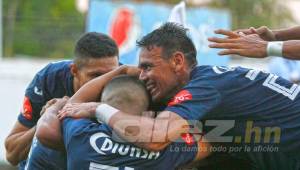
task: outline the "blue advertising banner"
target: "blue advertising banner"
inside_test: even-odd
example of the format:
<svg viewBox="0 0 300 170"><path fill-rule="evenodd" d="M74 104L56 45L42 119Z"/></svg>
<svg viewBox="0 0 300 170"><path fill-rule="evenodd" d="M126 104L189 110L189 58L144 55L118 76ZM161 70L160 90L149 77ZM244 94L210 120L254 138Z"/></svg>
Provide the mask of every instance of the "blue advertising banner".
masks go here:
<svg viewBox="0 0 300 170"><path fill-rule="evenodd" d="M107 0L90 0L90 6L88 14L86 31L90 32L93 31L109 34L117 43L120 48L120 62L125 64L136 65L138 62L138 49L136 46L136 40L141 38L144 35L150 32L168 20L172 6L160 3L153 3L149 2L141 3L136 3L128 1L116 1L112 2ZM189 33L195 44L197 49L197 60L200 65L227 65L229 58L227 57L221 57L217 56L217 50L208 48L208 44L207 37L214 36L213 30L220 28L229 29L230 27L230 16L228 12L223 10L214 10L206 8L188 8L186 11L186 25L189 29Z"/></svg>

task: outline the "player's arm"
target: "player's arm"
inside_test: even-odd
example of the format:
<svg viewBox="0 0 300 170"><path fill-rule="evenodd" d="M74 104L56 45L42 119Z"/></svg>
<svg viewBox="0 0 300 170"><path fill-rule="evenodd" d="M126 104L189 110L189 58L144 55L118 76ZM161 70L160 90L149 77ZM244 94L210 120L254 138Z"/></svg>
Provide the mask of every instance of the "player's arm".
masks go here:
<svg viewBox="0 0 300 170"><path fill-rule="evenodd" d="M107 123L109 124L117 134L126 140L132 142L136 145L149 150L155 151L159 151L163 149L167 146L173 141L179 138L183 133L187 133L189 129L189 125L187 121L175 113L168 111L162 111L156 118L152 118L139 116L135 116L127 114L122 112L118 112L114 115L111 118Z"/></svg>
<svg viewBox="0 0 300 170"><path fill-rule="evenodd" d="M22 112L19 116L17 121L9 134L5 140L6 155L6 159L13 165L17 165L22 160L26 159L29 152L32 141L32 139L35 133L36 128L34 124L33 117L33 113L32 106L28 97L25 97L24 100Z"/></svg>
<svg viewBox="0 0 300 170"><path fill-rule="evenodd" d="M47 69L49 65L44 68L38 73L35 76L28 87L27 86L25 97L23 103L23 107L22 112L19 116L17 122L8 136L5 141L6 157L9 162L14 165L18 164L22 160L26 159L30 148L35 131L36 120L37 120L40 114L41 107L46 103L45 96L45 91L43 83L46 77L42 72Z"/></svg>
<svg viewBox="0 0 300 170"><path fill-rule="evenodd" d="M271 31L275 34L276 40L276 41L280 41L293 40L300 40L300 26L297 26L289 28L285 29L275 30Z"/></svg>
<svg viewBox="0 0 300 170"><path fill-rule="evenodd" d="M297 60L300 60L300 40L291 40L289 41L284 41L283 46L283 51L282 51L284 59L285 58Z"/></svg>
<svg viewBox="0 0 300 170"><path fill-rule="evenodd" d="M113 130L119 136L127 141L131 142L140 147L153 151L159 151L163 149L167 146L173 141L177 139L184 133L188 132L189 128L188 122L177 114L173 112L168 111L164 111L159 114L156 118L152 118L134 115L125 113L114 108L113 109L101 108L104 110L99 109L98 105L90 106L94 108L92 110L91 108L89 113L85 112L81 112L69 105L62 110L58 116L61 120L66 117L87 118L93 118L97 117L99 121L104 122L110 126ZM105 115L113 112L114 115L107 119ZM102 121L99 117L103 117ZM113 108L107 105L106 106Z"/></svg>
<svg viewBox="0 0 300 170"><path fill-rule="evenodd" d="M224 49L217 54L221 55L238 55L253 58L263 58L268 56L267 51L267 47L269 42L265 41L258 36L254 34L252 35L240 35L236 33L230 31L222 30L217 30L216 33L228 36L229 38L220 38L214 37L207 39L212 42L214 42L208 46L214 48L219 48ZM290 59L300 59L300 40L291 40L289 41L284 41L282 47L282 57Z"/></svg>
<svg viewBox="0 0 300 170"><path fill-rule="evenodd" d="M32 140L35 133L36 127L29 128L23 125L18 121L17 121L14 126L12 130L8 136L5 140L6 155L6 159L13 165L17 165L20 161L25 159L27 156L29 152Z"/></svg>
<svg viewBox="0 0 300 170"><path fill-rule="evenodd" d="M285 29L272 30L265 26L262 26L258 28L251 27L248 29L243 29L235 30L234 32L238 33L241 32L247 35L254 34L260 35L259 36L259 37L266 41L279 41L296 40L300 40L300 26L293 27Z"/></svg>
<svg viewBox="0 0 300 170"><path fill-rule="evenodd" d="M61 99L55 99L55 102L45 110L45 112L38 122L37 125L36 135L39 141L44 145L50 148L58 150L63 150L64 147L62 139L61 130L61 125L60 121L57 117L57 114L60 109L64 106L67 101L68 97L65 97Z"/></svg>
<svg viewBox="0 0 300 170"><path fill-rule="evenodd" d="M138 75L140 71L137 67L132 67L124 65L122 65L116 69L103 75L92 80L88 82L82 87L70 98L69 103L79 103L86 102L99 101L100 96L102 91L104 87L110 80L119 75L125 74L132 75Z"/></svg>
<svg viewBox="0 0 300 170"><path fill-rule="evenodd" d="M32 103L28 97L25 97L24 100L22 112L19 116L17 121L9 134L5 140L6 155L6 159L13 165L17 165L22 160L26 159L29 152L33 137L35 133L36 127L35 128L34 114L38 113L32 107Z"/></svg>

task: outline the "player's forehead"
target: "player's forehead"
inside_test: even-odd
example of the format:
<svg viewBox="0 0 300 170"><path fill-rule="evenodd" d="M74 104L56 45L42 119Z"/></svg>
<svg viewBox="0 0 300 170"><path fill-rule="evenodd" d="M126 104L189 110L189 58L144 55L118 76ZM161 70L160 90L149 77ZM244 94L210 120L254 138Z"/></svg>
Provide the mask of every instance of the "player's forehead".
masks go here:
<svg viewBox="0 0 300 170"><path fill-rule="evenodd" d="M87 72L108 72L118 67L119 63L118 61L118 57L117 56L113 56L111 57L100 58L98 59L92 58L86 61L84 65L83 64L83 69Z"/></svg>
<svg viewBox="0 0 300 170"><path fill-rule="evenodd" d="M154 46L149 48L143 47L141 50L139 56L139 66L146 64L152 63L158 61L162 59L163 51L164 50L160 47Z"/></svg>

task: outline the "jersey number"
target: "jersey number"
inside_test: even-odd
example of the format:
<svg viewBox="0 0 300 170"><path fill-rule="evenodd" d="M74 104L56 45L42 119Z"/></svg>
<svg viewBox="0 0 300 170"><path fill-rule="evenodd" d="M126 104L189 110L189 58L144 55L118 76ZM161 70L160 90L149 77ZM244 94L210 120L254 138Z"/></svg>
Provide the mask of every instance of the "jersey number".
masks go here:
<svg viewBox="0 0 300 170"><path fill-rule="evenodd" d="M263 86L267 87L272 90L282 94L292 100L293 100L296 98L300 91L300 86L295 84L294 84L289 88L287 88L277 83L276 82L276 81L279 77L273 74L269 74L269 75L263 83ZM229 71L234 71L235 69L236 68L232 68L215 66L213 69L217 74L222 74ZM245 77L251 80L253 80L257 77L260 72L259 70L249 70Z"/></svg>
<svg viewBox="0 0 300 170"><path fill-rule="evenodd" d="M263 83L263 86L270 88L270 89L282 94L292 100L294 100L299 93L300 91L300 86L293 84L290 88L286 88L286 87L279 85L281 84L276 83L276 81L279 77L273 74L269 74L269 75ZM256 70L251 70L246 74L246 78L251 79L249 80L253 80L256 78L260 71Z"/></svg>
<svg viewBox="0 0 300 170"><path fill-rule="evenodd" d="M293 84L289 89L276 83L278 76L271 74L270 74L265 81L264 80L263 86L265 86L277 92L282 94L292 100L294 100L300 91L299 85Z"/></svg>

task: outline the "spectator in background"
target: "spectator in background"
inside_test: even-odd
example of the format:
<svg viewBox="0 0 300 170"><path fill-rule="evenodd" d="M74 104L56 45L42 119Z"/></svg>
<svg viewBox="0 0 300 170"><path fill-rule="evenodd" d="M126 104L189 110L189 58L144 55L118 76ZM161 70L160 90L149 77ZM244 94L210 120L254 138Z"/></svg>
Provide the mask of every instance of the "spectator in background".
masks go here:
<svg viewBox="0 0 300 170"><path fill-rule="evenodd" d="M221 38L213 37L207 39L213 43L208 46L214 48L220 48L225 49L219 52L219 55L229 55L234 54L247 57L254 58L263 58L269 56L277 56L286 58L291 59L300 59L300 26L279 30L271 30L267 27L264 26L256 29L252 27L248 29L233 31L224 30L220 29L215 31L216 34L221 34L228 37Z"/></svg>

